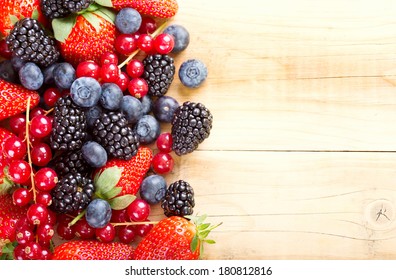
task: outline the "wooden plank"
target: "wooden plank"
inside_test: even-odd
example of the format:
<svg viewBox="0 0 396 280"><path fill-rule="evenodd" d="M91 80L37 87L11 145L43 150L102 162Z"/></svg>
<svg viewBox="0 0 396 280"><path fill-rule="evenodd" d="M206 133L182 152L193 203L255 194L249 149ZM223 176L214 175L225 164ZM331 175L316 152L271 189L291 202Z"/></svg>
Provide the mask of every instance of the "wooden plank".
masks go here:
<svg viewBox="0 0 396 280"><path fill-rule="evenodd" d="M222 221L223 225L213 232L212 237L217 240L217 244L206 248L206 258L211 259L357 259L396 258L396 253L391 248L396 246L396 190L394 186L396 154L390 153L350 153L296 152L276 152L198 151L190 156L185 156L178 162L175 172L166 176L168 182L182 178L190 182L196 192L196 202L195 213L208 213L210 222L217 223ZM159 219L162 210L156 206L154 211Z"/></svg>

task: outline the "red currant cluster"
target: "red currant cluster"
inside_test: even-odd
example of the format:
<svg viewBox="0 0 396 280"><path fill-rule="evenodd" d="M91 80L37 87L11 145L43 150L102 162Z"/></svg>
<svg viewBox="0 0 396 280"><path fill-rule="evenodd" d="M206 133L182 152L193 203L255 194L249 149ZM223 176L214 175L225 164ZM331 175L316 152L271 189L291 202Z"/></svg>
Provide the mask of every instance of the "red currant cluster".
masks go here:
<svg viewBox="0 0 396 280"><path fill-rule="evenodd" d="M167 132L163 132L165 133L160 134L156 141L156 145L159 151L159 152L154 155L152 162L152 167L155 173L160 174L165 174L170 173L173 169L174 165L174 161L172 155L170 154L172 150L172 137L171 133Z"/></svg>

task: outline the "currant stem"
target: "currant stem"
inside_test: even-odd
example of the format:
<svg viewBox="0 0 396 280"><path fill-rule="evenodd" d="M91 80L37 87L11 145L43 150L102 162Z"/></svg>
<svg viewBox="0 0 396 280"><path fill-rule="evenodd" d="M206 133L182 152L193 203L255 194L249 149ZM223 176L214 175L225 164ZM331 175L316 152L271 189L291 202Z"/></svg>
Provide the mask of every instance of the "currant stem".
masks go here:
<svg viewBox="0 0 396 280"><path fill-rule="evenodd" d="M26 119L25 132L27 144L27 147L28 163L31 169L30 180L31 178L31 186L33 193L33 199L34 203L36 203L36 199L37 191L35 187L33 172L33 169L31 155L31 145L29 131L29 119L30 109L31 97L29 96L27 100Z"/></svg>
<svg viewBox="0 0 396 280"><path fill-rule="evenodd" d="M84 210L76 216L68 225L71 226L73 225L85 215L86 211L87 210Z"/></svg>
<svg viewBox="0 0 396 280"><path fill-rule="evenodd" d="M126 65L127 64L128 64L130 60L132 60L133 57L137 55L140 51L138 48L136 51L135 51L131 54L120 64L119 64L118 68L120 69ZM160 34L165 28L168 22L166 20L162 25L155 30L151 35L153 38Z"/></svg>

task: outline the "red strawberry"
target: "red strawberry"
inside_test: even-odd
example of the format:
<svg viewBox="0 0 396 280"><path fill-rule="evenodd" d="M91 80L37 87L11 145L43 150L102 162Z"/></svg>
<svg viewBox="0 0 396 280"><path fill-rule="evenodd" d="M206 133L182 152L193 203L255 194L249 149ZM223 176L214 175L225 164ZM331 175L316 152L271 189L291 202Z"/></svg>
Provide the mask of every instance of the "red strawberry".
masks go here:
<svg viewBox="0 0 396 280"><path fill-rule="evenodd" d="M9 32L13 26L12 18L10 17L15 17L16 19L20 19L23 17L33 17L34 11L38 11L38 20L45 25L47 21L44 16L41 12L40 4L40 0L0 0L0 32L3 36L7 36Z"/></svg>
<svg viewBox="0 0 396 280"><path fill-rule="evenodd" d="M27 207L22 207L13 205L12 196L8 194L3 194L5 195L0 195L0 255L1 253L1 249L3 245L9 242L13 242L15 239L15 227L17 222L21 217L25 216L27 211Z"/></svg>
<svg viewBox="0 0 396 280"><path fill-rule="evenodd" d="M133 247L129 245L123 243L115 242L109 243L105 243L94 240L76 240L72 241L69 241L55 247L53 256L52 260L132 260Z"/></svg>
<svg viewBox="0 0 396 280"><path fill-rule="evenodd" d="M55 37L59 42L60 50L61 54L65 60L75 66L82 61L92 60L98 63L100 62L100 56L106 52L115 52L114 42L115 44L116 30L112 16L108 17L108 15L114 15L114 12L102 7L100 9L93 12L86 12L77 16L73 15L62 19L54 19L52 22Z"/></svg>
<svg viewBox="0 0 396 280"><path fill-rule="evenodd" d="M6 157L4 156L3 149L3 143L9 138L15 136L14 134L4 128L0 127L0 195L2 195L6 193L13 184L5 177L4 170L8 163Z"/></svg>
<svg viewBox="0 0 396 280"><path fill-rule="evenodd" d="M147 147L140 147L136 155L129 160L125 160L119 159L114 158L107 161L106 165L98 170L100 172L107 168L116 166L122 170L121 178L117 184L117 187L121 187L122 190L119 196L127 194L135 195L138 191L142 181L145 175L148 171L150 167L153 156L152 150Z"/></svg>
<svg viewBox="0 0 396 280"><path fill-rule="evenodd" d="M171 18L177 13L178 9L178 4L176 0L111 0L112 5L116 10L120 10L126 7L131 7L135 9L142 14L150 15L151 16L161 18Z"/></svg>
<svg viewBox="0 0 396 280"><path fill-rule="evenodd" d="M198 217L187 216L192 219L190 221L185 218L177 216L172 216L162 220L157 224L152 229L137 246L133 254L133 260L195 260L200 258L203 253L203 246L204 242L211 244L213 244L214 240L207 240L206 238L210 231L220 225L212 226L207 223L202 223L206 216Z"/></svg>
<svg viewBox="0 0 396 280"><path fill-rule="evenodd" d="M6 81L0 79L0 120L2 120L15 115L26 111L27 105L28 97L30 97L30 108L35 107L39 102L40 98L39 94L35 91L29 90L20 85L10 83Z"/></svg>

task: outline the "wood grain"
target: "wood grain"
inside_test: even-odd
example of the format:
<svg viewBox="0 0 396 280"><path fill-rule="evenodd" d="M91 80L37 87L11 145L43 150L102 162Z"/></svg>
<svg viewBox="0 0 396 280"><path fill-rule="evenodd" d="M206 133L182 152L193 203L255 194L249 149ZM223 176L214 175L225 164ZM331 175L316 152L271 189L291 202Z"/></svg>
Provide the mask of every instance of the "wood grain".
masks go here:
<svg viewBox="0 0 396 280"><path fill-rule="evenodd" d="M387 0L369 1L257 0L234 1L218 0L180 1L180 11L173 21L187 27L192 35L189 49L175 57L177 65L187 58L201 58L209 67L209 76L203 87L189 91L176 80L169 94L181 101L191 100L204 103L214 114L214 125L211 135L194 153L176 159L175 171L166 177L168 182L181 178L188 180L196 191L196 212L208 214L211 222L224 222L212 235L218 243L206 248L206 259L396 259L396 226L396 186L396 88L396 2ZM154 211L160 218L161 210L155 207Z"/></svg>

